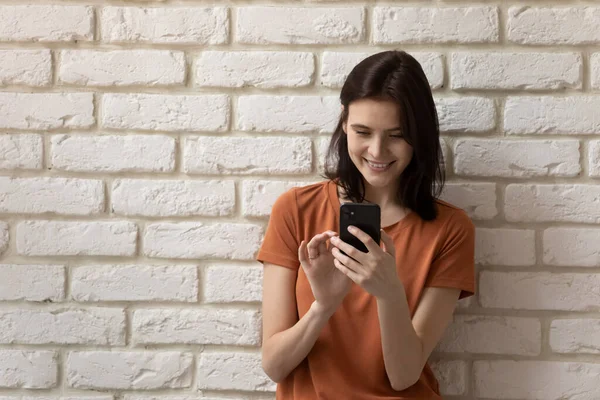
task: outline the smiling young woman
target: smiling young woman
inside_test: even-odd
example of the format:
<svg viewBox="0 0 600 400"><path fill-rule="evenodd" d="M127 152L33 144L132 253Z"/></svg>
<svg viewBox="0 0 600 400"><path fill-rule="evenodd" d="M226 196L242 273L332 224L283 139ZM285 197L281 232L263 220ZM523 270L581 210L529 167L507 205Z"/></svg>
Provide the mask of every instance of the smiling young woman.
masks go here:
<svg viewBox="0 0 600 400"><path fill-rule="evenodd" d="M325 181L287 191L274 204L266 234L257 257L264 265L262 366L266 373L277 383L277 400L346 399L350 400L401 399L441 399L438 383L426 361L451 320L457 300L474 294L474 226L463 210L438 199L444 180L437 114L428 82L419 63L404 51L386 51L366 58L351 71L341 91L341 115L331 140L326 162ZM381 210L381 245L359 230L349 231L365 244L369 252L362 252L339 239L340 204L344 202L370 202L378 204Z"/></svg>

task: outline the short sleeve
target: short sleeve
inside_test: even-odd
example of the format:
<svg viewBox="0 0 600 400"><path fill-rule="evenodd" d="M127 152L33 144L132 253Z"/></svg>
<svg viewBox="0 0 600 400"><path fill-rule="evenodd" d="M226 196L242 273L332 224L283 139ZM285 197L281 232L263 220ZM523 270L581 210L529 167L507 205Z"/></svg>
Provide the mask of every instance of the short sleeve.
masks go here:
<svg viewBox="0 0 600 400"><path fill-rule="evenodd" d="M447 287L461 289L460 298L469 297L475 293L475 263L474 258L475 236L475 227L467 215L461 210L456 210L451 216L446 224L441 247L430 268L425 286L428 287Z"/></svg>
<svg viewBox="0 0 600 400"><path fill-rule="evenodd" d="M267 262L295 270L298 270L300 263L298 257L298 250L299 246L297 230L298 224L298 209L296 201L295 189L293 188L282 194L273 205L267 229L257 256L256 260L263 263Z"/></svg>

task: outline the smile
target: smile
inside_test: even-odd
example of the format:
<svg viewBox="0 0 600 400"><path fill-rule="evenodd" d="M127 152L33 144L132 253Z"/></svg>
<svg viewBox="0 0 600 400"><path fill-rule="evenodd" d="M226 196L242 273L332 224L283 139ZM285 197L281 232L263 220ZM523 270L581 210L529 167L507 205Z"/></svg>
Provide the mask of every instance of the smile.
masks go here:
<svg viewBox="0 0 600 400"><path fill-rule="evenodd" d="M387 169L390 165L394 163L395 161L388 163L374 163L366 159L365 160L371 168L375 169L376 170L383 170Z"/></svg>

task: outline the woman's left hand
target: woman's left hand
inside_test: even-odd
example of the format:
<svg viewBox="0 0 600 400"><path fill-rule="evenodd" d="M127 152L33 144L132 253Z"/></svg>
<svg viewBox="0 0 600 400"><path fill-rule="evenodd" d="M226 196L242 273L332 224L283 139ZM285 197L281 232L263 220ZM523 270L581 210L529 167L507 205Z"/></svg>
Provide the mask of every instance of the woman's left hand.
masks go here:
<svg viewBox="0 0 600 400"><path fill-rule="evenodd" d="M385 231L381 230L382 249L368 234L355 227L350 227L349 232L365 244L369 252L365 253L346 243L336 236L330 239L334 247L332 251L335 267L372 295L382 299L395 296L402 284L396 272L395 250L393 240ZM343 254L341 250L348 255Z"/></svg>

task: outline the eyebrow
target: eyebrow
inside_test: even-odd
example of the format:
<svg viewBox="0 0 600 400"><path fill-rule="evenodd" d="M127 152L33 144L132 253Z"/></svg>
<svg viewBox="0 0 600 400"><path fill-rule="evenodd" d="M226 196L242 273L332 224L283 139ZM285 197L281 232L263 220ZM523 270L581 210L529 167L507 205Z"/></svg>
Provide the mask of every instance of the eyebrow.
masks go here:
<svg viewBox="0 0 600 400"><path fill-rule="evenodd" d="M351 127L356 129L357 128L372 130L369 127L361 124L351 124ZM390 132L402 130L402 127L398 127L390 129L384 131L386 132Z"/></svg>

